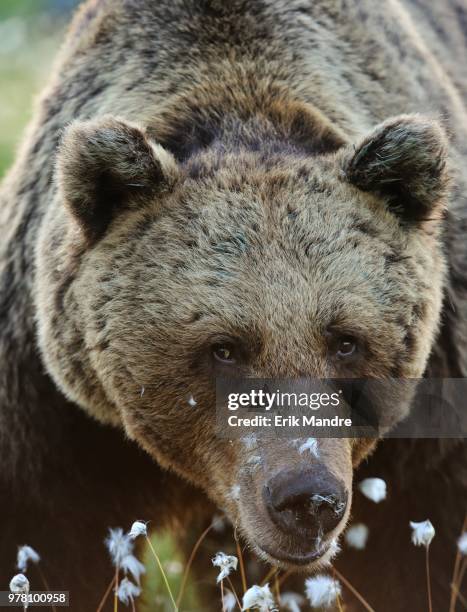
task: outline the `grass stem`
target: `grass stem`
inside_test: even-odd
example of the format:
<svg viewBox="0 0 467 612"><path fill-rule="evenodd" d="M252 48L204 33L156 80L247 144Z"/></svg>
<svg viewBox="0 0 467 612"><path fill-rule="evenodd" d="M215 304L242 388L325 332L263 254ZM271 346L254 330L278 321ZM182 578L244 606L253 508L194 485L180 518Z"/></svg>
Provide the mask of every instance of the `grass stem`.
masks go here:
<svg viewBox="0 0 467 612"><path fill-rule="evenodd" d="M365 609L369 612L376 612L369 604L356 588L334 567L333 570L338 578L346 587L360 602Z"/></svg>
<svg viewBox="0 0 467 612"><path fill-rule="evenodd" d="M459 591L457 587L457 586L454 585L453 588L456 592L456 599L457 597L466 611L467 609L467 600Z"/></svg>
<svg viewBox="0 0 467 612"><path fill-rule="evenodd" d="M101 612L104 606L112 588L115 582L115 577L113 577L106 590L100 602L96 611L97 612Z"/></svg>
<svg viewBox="0 0 467 612"><path fill-rule="evenodd" d="M275 574L277 570L274 566L270 570L263 579L260 584L263 586L271 580L271 579Z"/></svg>
<svg viewBox="0 0 467 612"><path fill-rule="evenodd" d="M287 570L279 579L279 586L282 586L287 579L288 578L293 574L293 571L291 570Z"/></svg>
<svg viewBox="0 0 467 612"><path fill-rule="evenodd" d="M461 558L461 551L457 548L451 584L451 594L450 599L449 612L455 612L456 602L458 595L459 597L458 579L458 575L460 566ZM462 527L461 534L467 530L467 513L466 513Z"/></svg>
<svg viewBox="0 0 467 612"><path fill-rule="evenodd" d="M274 574L274 590L276 599L279 606L281 605L281 597L280 588L279 577L279 573L277 570Z"/></svg>
<svg viewBox="0 0 467 612"><path fill-rule="evenodd" d="M337 597L337 601L338 611L340 612L344 612L343 609L340 595L338 593ZM336 572L334 566L333 568L333 577L335 581L336 579Z"/></svg>
<svg viewBox="0 0 467 612"><path fill-rule="evenodd" d="M202 533L195 544L193 548L185 568L178 596L177 597L176 604L177 608L181 605L182 601L184 595L188 577L193 561L198 550L201 544L213 527L212 522Z"/></svg>
<svg viewBox="0 0 467 612"><path fill-rule="evenodd" d="M427 586L428 606L428 610L429 612L433 612L432 603L432 596L431 583L430 572L429 549L429 545L427 545L426 548L425 560L426 562L426 572Z"/></svg>
<svg viewBox="0 0 467 612"><path fill-rule="evenodd" d="M227 578L228 583L235 598L240 610L242 610L242 606L238 596L235 588L229 576Z"/></svg>
<svg viewBox="0 0 467 612"><path fill-rule="evenodd" d="M174 607L174 612L178 612L178 607L173 596L168 580L160 560L148 536L145 537L149 545L151 551L157 563L160 570L166 587L170 597L172 603Z"/></svg>
<svg viewBox="0 0 467 612"><path fill-rule="evenodd" d="M220 581L221 594L222 608L222 612L225 612L225 606L224 593L224 589L223 580Z"/></svg>
<svg viewBox="0 0 467 612"><path fill-rule="evenodd" d="M114 581L115 585L114 598L114 612L118 612L118 597L119 577L119 567L117 564L115 571L115 577Z"/></svg>
<svg viewBox="0 0 467 612"><path fill-rule="evenodd" d="M236 532L235 534L235 538L236 544L237 554L239 561L240 571L243 591L244 593L248 590L246 576L244 563L243 556L240 544Z"/></svg>

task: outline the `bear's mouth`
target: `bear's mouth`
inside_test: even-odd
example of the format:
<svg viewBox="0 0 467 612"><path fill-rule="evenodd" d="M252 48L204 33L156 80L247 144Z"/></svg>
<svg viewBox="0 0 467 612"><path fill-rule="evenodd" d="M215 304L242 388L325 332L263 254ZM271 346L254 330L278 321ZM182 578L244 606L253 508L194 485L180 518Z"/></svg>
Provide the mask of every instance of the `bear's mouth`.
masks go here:
<svg viewBox="0 0 467 612"><path fill-rule="evenodd" d="M278 563L288 567L293 566L304 567L319 561L329 553L333 543L328 543L320 545L319 548L306 552L302 552L298 551L290 552L278 549L274 549L266 545L260 545L256 542L254 542L254 546L258 549L261 557L266 557L269 562L277 565Z"/></svg>

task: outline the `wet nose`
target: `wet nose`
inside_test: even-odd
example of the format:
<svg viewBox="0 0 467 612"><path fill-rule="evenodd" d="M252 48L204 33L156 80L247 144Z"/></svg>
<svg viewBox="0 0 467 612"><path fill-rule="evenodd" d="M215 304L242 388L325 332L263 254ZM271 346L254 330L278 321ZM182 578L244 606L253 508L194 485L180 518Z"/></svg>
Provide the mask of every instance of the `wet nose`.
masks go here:
<svg viewBox="0 0 467 612"><path fill-rule="evenodd" d="M343 484L330 473L323 465L311 471L283 470L268 481L264 488L264 499L270 515L275 524L284 532L295 535L305 535L313 537L323 536L333 530L340 522L344 514L347 503L347 494Z"/></svg>

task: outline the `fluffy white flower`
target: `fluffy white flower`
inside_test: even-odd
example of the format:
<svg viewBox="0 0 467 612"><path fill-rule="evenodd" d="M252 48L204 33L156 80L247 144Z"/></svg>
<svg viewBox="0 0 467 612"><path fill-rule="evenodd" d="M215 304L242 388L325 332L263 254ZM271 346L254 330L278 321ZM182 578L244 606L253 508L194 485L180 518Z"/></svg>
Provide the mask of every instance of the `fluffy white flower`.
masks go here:
<svg viewBox="0 0 467 612"><path fill-rule="evenodd" d="M135 539L140 536L147 536L147 524L142 521L135 521L132 525L131 530L130 528L129 536L131 539Z"/></svg>
<svg viewBox="0 0 467 612"><path fill-rule="evenodd" d="M458 549L463 556L467 555L467 532L463 532L459 538L457 542Z"/></svg>
<svg viewBox="0 0 467 612"><path fill-rule="evenodd" d="M31 546L25 545L18 548L17 559L17 567L21 572L25 573L27 570L27 566L29 561L36 564L40 561L40 556Z"/></svg>
<svg viewBox="0 0 467 612"><path fill-rule="evenodd" d="M190 395L187 401L187 402L190 406L191 407L195 407L197 405L197 401L194 399L193 395Z"/></svg>
<svg viewBox="0 0 467 612"><path fill-rule="evenodd" d="M429 520L419 522L410 522L410 526L412 529L412 543L417 546L423 546L428 547L432 540L435 535L435 530L432 524Z"/></svg>
<svg viewBox="0 0 467 612"><path fill-rule="evenodd" d="M218 552L212 560L213 565L220 568L220 571L217 578L218 583L228 576L231 572L236 570L238 562L237 557L226 554L222 552Z"/></svg>
<svg viewBox="0 0 467 612"><path fill-rule="evenodd" d="M242 602L242 611L248 610L250 608L259 610L259 612L273 612L277 611L272 593L271 593L268 583L262 587L257 585L253 586L245 592Z"/></svg>
<svg viewBox="0 0 467 612"><path fill-rule="evenodd" d="M11 593L29 593L30 588L30 584L28 580L24 574L21 573L14 576L11 580L9 586Z"/></svg>
<svg viewBox="0 0 467 612"><path fill-rule="evenodd" d="M227 590L223 598L223 610L225 610L225 612L233 612L237 604L236 599L232 592L228 590Z"/></svg>
<svg viewBox="0 0 467 612"><path fill-rule="evenodd" d="M310 603L311 607L318 608L327 608L332 607L337 597L341 595L341 587L339 582L328 576L324 575L319 575L309 578L305 581L306 595Z"/></svg>
<svg viewBox="0 0 467 612"><path fill-rule="evenodd" d="M362 550L365 548L368 538L369 534L369 530L367 526L361 523L355 524L349 527L345 533L345 540L348 546L354 548L358 550Z"/></svg>
<svg viewBox="0 0 467 612"><path fill-rule="evenodd" d="M285 593L281 594L281 608L290 612L300 612L301 608L305 602L304 597L296 593L290 592Z"/></svg>
<svg viewBox="0 0 467 612"><path fill-rule="evenodd" d="M376 503L378 503L386 498L387 491L386 482L380 478L366 478L359 483L359 488L362 493L369 499Z"/></svg>
<svg viewBox="0 0 467 612"><path fill-rule="evenodd" d="M141 594L141 589L136 585L126 578L121 581L117 591L117 596L120 601L126 605L127 605L131 602L137 597Z"/></svg>
<svg viewBox="0 0 467 612"><path fill-rule="evenodd" d="M145 567L134 555L130 554L123 557L119 565L122 571L127 574L131 574L137 583L140 584L140 576L146 572Z"/></svg>
<svg viewBox="0 0 467 612"><path fill-rule="evenodd" d="M125 557L132 554L133 548L133 543L128 534L125 534L121 528L114 528L116 529L109 528L109 535L105 541L108 551L115 566L119 566Z"/></svg>

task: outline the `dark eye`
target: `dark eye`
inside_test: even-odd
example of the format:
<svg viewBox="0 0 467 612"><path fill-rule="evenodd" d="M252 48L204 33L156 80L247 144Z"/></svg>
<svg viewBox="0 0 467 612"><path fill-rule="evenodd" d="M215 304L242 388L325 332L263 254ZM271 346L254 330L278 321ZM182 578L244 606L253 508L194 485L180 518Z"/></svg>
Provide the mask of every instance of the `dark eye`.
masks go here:
<svg viewBox="0 0 467 612"><path fill-rule="evenodd" d="M349 336L345 336L338 339L336 343L336 353L337 357L342 358L348 358L352 356L356 353L357 349L357 344L355 339Z"/></svg>
<svg viewBox="0 0 467 612"><path fill-rule="evenodd" d="M212 353L215 359L219 362L225 364L234 364L236 361L236 352L235 348L233 344L226 343L224 344L217 344L212 347Z"/></svg>

